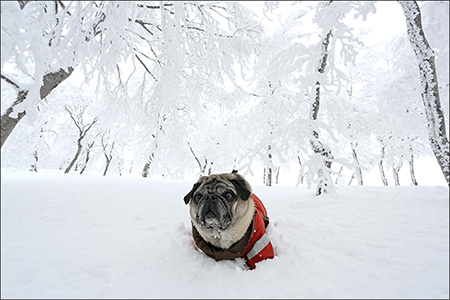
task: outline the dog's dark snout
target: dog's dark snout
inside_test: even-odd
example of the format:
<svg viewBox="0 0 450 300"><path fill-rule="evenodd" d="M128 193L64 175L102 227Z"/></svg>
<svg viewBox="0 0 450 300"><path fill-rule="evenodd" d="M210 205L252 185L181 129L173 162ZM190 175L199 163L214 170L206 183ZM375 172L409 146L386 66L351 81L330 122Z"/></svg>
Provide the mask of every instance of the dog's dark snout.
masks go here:
<svg viewBox="0 0 450 300"><path fill-rule="evenodd" d="M208 211L205 215L205 219L209 219L217 217L216 216L212 211Z"/></svg>
<svg viewBox="0 0 450 300"><path fill-rule="evenodd" d="M208 201L209 200L214 200L218 198L214 195L208 195L206 199L206 201L202 211L205 218L214 218L218 216L219 216L219 214L217 206L214 202L215 201Z"/></svg>

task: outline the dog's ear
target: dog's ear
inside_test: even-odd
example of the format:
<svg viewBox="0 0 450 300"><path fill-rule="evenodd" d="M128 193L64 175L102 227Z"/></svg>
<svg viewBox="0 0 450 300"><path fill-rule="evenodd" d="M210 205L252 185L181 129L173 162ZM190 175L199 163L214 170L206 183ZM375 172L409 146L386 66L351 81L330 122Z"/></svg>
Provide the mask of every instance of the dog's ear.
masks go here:
<svg viewBox="0 0 450 300"><path fill-rule="evenodd" d="M242 200L248 200L249 196L250 198L251 191L248 189L247 188L244 179L238 177L234 179L231 179L230 182L236 187L238 195L239 195Z"/></svg>
<svg viewBox="0 0 450 300"><path fill-rule="evenodd" d="M184 197L184 201L186 205L187 205L195 192L200 185L200 182L199 184L198 182L194 184L193 187L189 193Z"/></svg>

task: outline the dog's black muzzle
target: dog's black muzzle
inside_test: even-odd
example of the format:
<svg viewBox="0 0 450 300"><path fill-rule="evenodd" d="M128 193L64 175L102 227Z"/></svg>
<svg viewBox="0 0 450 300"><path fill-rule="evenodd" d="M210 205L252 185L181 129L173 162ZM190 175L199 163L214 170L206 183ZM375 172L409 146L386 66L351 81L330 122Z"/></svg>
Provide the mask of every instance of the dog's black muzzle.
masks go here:
<svg viewBox="0 0 450 300"><path fill-rule="evenodd" d="M217 205L217 197L214 195L213 195L204 200L206 201L203 207L202 212L202 219L217 218L221 217L220 216Z"/></svg>
<svg viewBox="0 0 450 300"><path fill-rule="evenodd" d="M205 227L212 228L226 229L231 222L231 215L228 211L227 206L224 199L220 199L216 194L208 194L203 196L199 203L200 208L198 213L197 220L200 225Z"/></svg>

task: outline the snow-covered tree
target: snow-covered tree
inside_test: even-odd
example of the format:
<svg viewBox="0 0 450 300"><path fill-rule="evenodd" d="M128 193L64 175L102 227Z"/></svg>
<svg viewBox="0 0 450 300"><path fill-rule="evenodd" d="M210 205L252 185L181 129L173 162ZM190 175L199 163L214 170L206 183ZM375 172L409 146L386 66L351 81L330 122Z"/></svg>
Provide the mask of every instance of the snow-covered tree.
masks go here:
<svg viewBox="0 0 450 300"><path fill-rule="evenodd" d="M446 130L445 118L441 106L438 80L437 75L434 51L427 41L422 25L421 11L416 1L399 1L405 15L409 40L416 56L419 68L420 78L422 89L421 93L427 119L427 125L430 144L436 158L440 166L448 184L450 185L450 157L449 143Z"/></svg>
<svg viewBox="0 0 450 300"><path fill-rule="evenodd" d="M427 118L421 95L422 87L415 57L406 34L392 38L369 48L360 42L366 33L357 27L378 4L370 2L289 2L289 13L284 9L280 28L272 27L266 34L253 13L237 2L2 2L2 165L37 170L44 168L66 169L77 151L78 157L72 167L81 173L86 171L120 173L124 171L150 176L181 178L239 169L240 173L254 175L254 166L261 167L266 185L276 184L279 173L298 170L298 184L316 185L316 194L332 190L334 184L366 184L365 172L378 167L383 184L404 184L403 172L409 165L411 182L417 184L413 163L420 157L430 155ZM421 2L424 30L434 52L443 117L448 118L448 72L448 2ZM76 127L64 107L85 107L85 121L97 120L81 143L81 150L74 145L78 137ZM277 3L269 2L264 5L264 13L270 17L281 11Z"/></svg>
<svg viewBox="0 0 450 300"><path fill-rule="evenodd" d="M20 120L27 115L31 122L36 120L38 103L52 92L60 83L68 78L72 73L76 64L74 60L75 49L80 48L78 44L86 41L89 37L89 31L97 25L98 21L89 21L87 16L94 11L89 10L90 4L82 3L65 5L62 1L44 2L17 1L19 2L1 2L2 25L1 56L2 80L16 89L18 96L1 100L8 109L1 115L1 143L2 147Z"/></svg>
<svg viewBox="0 0 450 300"><path fill-rule="evenodd" d="M317 183L317 194L332 190L331 169L331 164L334 159L331 149L324 143L327 138L319 137L323 134L328 134L333 141L333 131L321 120L323 115L319 110L323 97L324 91L339 90L345 76L337 65L337 61L351 61L355 53L355 47L359 42L352 34L351 29L343 21L344 17L350 12L361 14L365 17L374 7L370 4L366 5L336 2L321 2L315 10L309 7L297 9L287 24L285 32L278 33L281 37L272 39L275 51L267 49L267 56L260 58L262 64L258 67L267 71L259 72L260 84L256 94L260 96L260 103L267 107L267 101L274 101L273 106L278 106L277 111L272 111L269 115L282 115L285 123L273 130L266 131L265 139L270 137L267 132L273 132L277 143L273 142L274 138L263 141L267 145L271 145L272 157L297 157L300 152L309 159L302 162L302 170L308 169L308 181ZM314 32L307 32L302 31L304 23L313 21L317 26ZM271 91L267 82L276 83L279 87L276 94ZM314 10L314 14L310 20L307 14ZM262 143L258 143L259 148L263 148ZM268 114L270 110L262 110ZM280 123L277 117L276 122Z"/></svg>
<svg viewBox="0 0 450 300"><path fill-rule="evenodd" d="M36 106L39 102L39 98L28 92L38 90L54 72L64 72L69 77L75 67L86 78L93 88L109 93L102 112L109 116L108 125L124 123L127 131L146 129L140 131L144 135L138 136L142 154L136 157L152 157L163 148L170 149L174 140L185 146L183 157L190 156L187 142L198 137L188 137L188 132L203 126L201 119L195 121L195 116L205 110L205 102L212 106L228 106L231 98L226 90L239 89L237 70L247 67L249 57L258 49L261 30L258 24L252 21L252 12L237 3L203 2L80 2L66 4L58 2L31 2L21 6L17 3L2 3L2 79L16 88L19 92L17 98L9 101L11 105L2 119L2 145L13 128L10 124L16 124L24 115L36 117ZM13 110L17 113L23 111L27 113L21 113L14 123L6 123ZM29 118L31 124L36 119ZM15 83L21 80L27 83Z"/></svg>

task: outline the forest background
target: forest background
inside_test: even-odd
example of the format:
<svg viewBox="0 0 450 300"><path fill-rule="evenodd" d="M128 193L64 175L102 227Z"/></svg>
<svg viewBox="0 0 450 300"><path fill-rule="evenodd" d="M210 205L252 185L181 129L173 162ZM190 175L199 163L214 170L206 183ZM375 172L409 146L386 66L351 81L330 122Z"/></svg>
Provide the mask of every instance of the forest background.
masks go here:
<svg viewBox="0 0 450 300"><path fill-rule="evenodd" d="M332 191L334 185L446 185L448 177L449 63L449 1L419 2L423 31L432 51L421 45L435 61L437 84L439 107L434 103L429 107L442 111L437 117L443 150L435 151L432 135L434 128L430 119L424 86L422 67L417 49L412 46L408 17L415 16L412 5L399 2L262 2L252 5L248 2L112 2L19 1L1 3L1 60L2 168L36 171L52 169L65 173L99 172L103 174L137 175L146 177L189 178L236 169L241 173L267 185L284 184L316 186L317 194L324 190Z"/></svg>

